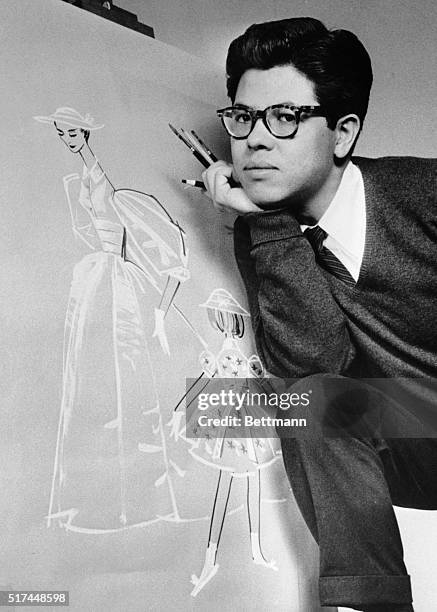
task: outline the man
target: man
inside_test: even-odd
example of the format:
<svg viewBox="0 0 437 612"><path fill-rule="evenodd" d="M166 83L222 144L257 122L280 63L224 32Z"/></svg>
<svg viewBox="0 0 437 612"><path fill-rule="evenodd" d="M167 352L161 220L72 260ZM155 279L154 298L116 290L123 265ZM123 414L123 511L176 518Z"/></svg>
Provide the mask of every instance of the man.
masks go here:
<svg viewBox="0 0 437 612"><path fill-rule="evenodd" d="M287 473L299 507L320 548L320 605L339 605L369 612L412 612L410 581L404 565L402 546L392 504L437 510L437 444L431 433L437 408L433 383L437 377L437 327L435 323L435 299L437 284L437 237L436 160L410 158L350 159L366 114L372 79L371 59L356 36L344 30L329 31L316 19L302 18L253 25L230 45L227 62L227 84L232 106L217 112L231 137L232 165L219 161L203 174L207 190L215 204L241 213L235 224L235 253L248 296L258 351L268 371L276 377L300 377L297 387L318 389L318 402L311 404L320 419L370 413L371 419L339 437L292 438L287 431L279 430ZM364 377L412 381L395 396L360 380Z"/></svg>

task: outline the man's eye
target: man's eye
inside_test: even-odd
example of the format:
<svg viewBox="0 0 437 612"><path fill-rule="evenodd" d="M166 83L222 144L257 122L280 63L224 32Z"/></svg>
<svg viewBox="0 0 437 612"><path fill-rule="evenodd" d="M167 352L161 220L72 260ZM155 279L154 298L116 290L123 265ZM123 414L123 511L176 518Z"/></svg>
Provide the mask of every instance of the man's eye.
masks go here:
<svg viewBox="0 0 437 612"><path fill-rule="evenodd" d="M295 120L295 115L292 113L288 111L281 111L276 114L276 119L281 122L288 123L294 122Z"/></svg>
<svg viewBox="0 0 437 612"><path fill-rule="evenodd" d="M245 112L234 113L234 120L239 123L250 123L251 121L251 116L249 113Z"/></svg>

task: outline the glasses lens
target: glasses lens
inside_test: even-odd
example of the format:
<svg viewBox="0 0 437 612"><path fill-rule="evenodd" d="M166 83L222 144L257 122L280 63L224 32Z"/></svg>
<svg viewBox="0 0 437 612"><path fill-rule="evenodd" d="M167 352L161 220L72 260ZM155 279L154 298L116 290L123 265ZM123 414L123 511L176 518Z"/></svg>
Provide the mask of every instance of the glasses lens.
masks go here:
<svg viewBox="0 0 437 612"><path fill-rule="evenodd" d="M283 107L278 107L267 109L266 120L268 125L273 135L280 137L287 137L292 135L296 130L297 124L295 111L285 106Z"/></svg>
<svg viewBox="0 0 437 612"><path fill-rule="evenodd" d="M250 113L247 109L233 108L225 111L223 114L223 122L229 134L237 138L246 137L250 133L252 125L252 118Z"/></svg>

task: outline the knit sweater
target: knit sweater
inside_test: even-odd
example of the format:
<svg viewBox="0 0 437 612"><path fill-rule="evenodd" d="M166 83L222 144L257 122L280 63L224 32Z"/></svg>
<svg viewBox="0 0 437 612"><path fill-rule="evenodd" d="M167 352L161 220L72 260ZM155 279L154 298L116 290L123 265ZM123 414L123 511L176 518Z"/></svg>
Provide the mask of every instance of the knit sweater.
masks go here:
<svg viewBox="0 0 437 612"><path fill-rule="evenodd" d="M311 246L303 235L298 222L288 210L249 214L236 220L234 237L236 259L246 288L258 352L268 371L280 377L301 377L321 372L366 377L437 378L437 323L436 318L437 274L437 159L388 157L377 159L355 158L354 163L359 166L364 180L366 211L366 238L364 255L358 283L352 288L318 266Z"/></svg>

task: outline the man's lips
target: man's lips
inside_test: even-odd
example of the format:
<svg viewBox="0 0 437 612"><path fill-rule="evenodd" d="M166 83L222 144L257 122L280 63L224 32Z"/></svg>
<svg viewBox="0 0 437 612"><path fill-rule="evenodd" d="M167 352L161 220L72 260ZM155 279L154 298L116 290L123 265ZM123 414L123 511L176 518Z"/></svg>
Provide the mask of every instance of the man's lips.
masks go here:
<svg viewBox="0 0 437 612"><path fill-rule="evenodd" d="M254 163L252 162L245 165L243 169L245 176L250 180L258 181L259 180L267 180L279 169L273 165L268 163L258 162Z"/></svg>
<svg viewBox="0 0 437 612"><path fill-rule="evenodd" d="M279 169L275 166L271 164L262 162L258 162L256 163L253 162L246 164L243 169L248 171L257 170L276 170Z"/></svg>

